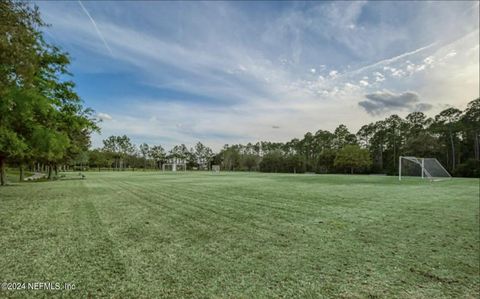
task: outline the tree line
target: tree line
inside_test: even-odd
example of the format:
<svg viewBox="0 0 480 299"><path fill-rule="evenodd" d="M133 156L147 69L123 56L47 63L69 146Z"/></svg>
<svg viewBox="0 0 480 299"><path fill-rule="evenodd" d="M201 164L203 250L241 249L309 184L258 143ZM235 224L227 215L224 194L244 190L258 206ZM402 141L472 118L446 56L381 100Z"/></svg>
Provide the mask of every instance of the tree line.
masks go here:
<svg viewBox="0 0 480 299"><path fill-rule="evenodd" d="M188 169L210 169L212 165L220 165L223 171L252 171L302 173L308 172L321 173L375 173L393 175L398 173L398 156L434 157L438 159L453 176L479 177L480 98L470 102L464 111L454 108L448 108L433 117L429 117L421 112L413 112L402 118L395 114L384 119L363 126L354 134L344 125L340 125L332 132L325 130L319 130L314 133L308 132L300 139L296 138L284 143L263 141L255 143L226 145L217 153L200 142L190 149L183 144L174 146L168 153L161 145L150 145L143 143L137 148L127 136L111 136L104 140L102 148L90 150L83 159L76 164L98 169L107 168L118 170L133 169L161 169L162 164L169 162L185 163Z"/></svg>
<svg viewBox="0 0 480 299"><path fill-rule="evenodd" d="M193 147L189 148L183 144L177 145L166 151L162 145L150 145L143 143L137 147L127 135L121 136L110 136L103 141L103 147L90 150L79 156L79 159L73 161L75 169L96 169L100 170L105 169L113 170L158 169L162 169L162 165L166 163L181 163L186 165L187 169L191 169L206 170L210 169L215 157L212 149L199 142Z"/></svg>
<svg viewBox="0 0 480 299"><path fill-rule="evenodd" d="M49 179L55 177L53 173L58 171L58 165L68 164L90 148L90 134L98 128L93 115L93 110L84 107L81 99L74 91L75 84L69 77L68 67L70 62L69 55L44 40L41 29L48 25L42 21L37 7L33 7L24 2L5 0L0 2L0 179L0 185L6 185L6 164L19 166L20 172L20 180L23 180L23 169L37 167L47 170Z"/></svg>
<svg viewBox="0 0 480 299"><path fill-rule="evenodd" d="M421 112L412 112L404 118L394 114L384 119L364 125L355 133L350 132L344 124L340 125L332 132L325 130L319 130L314 133L308 132L300 139L296 138L284 143L260 142L253 144L226 145L220 152L218 158L225 170L256 170L268 172L300 172L333 173L355 172L366 173L378 173L392 175L398 173L398 156L434 157L438 159L453 176L480 177L480 97L469 103L464 111L450 107L431 118Z"/></svg>
<svg viewBox="0 0 480 299"><path fill-rule="evenodd" d="M295 138L287 142L275 142L263 141L254 143L226 145L217 153L200 142L190 149L183 144L177 145L167 152L161 145L149 145L144 143L137 147L128 136L111 136L104 140L102 148L90 149L90 135L99 129L93 110L85 107L74 89L75 85L68 70L70 59L68 54L44 40L41 29L47 26L41 19L37 8L22 2L6 0L0 2L0 110L0 185L6 184L6 165L18 167L21 181L25 168L46 171L51 180L60 168L107 168L119 170L132 169L160 169L164 163L185 163L188 169L210 169L212 165L220 165L222 170L303 173L307 172L324 173L374 173L397 174L399 156L436 157L454 176L480 177L480 99L472 100L464 111L454 108L448 108L431 118L421 112L412 112L404 118L396 115L363 126L354 134L344 125L339 125L334 131L320 130L313 133L307 132L301 139Z"/></svg>

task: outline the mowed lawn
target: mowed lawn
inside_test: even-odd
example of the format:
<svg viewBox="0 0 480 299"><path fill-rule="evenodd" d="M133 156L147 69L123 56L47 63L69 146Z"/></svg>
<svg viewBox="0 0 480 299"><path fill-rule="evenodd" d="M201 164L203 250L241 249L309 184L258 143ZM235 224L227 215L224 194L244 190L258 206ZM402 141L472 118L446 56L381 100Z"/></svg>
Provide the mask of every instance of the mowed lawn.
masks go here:
<svg viewBox="0 0 480 299"><path fill-rule="evenodd" d="M284 297L321 298L341 297L350 298L478 298L480 290L479 187L479 179L456 179L438 182L427 182L416 179L399 182L395 177L369 176L265 174L257 173L169 173L139 172L88 172L85 180L75 179L75 174L68 174L64 181L25 183L0 188L0 282L46 282L75 284L75 290L65 291L0 290L0 297L67 297L156 298L161 297L244 298Z"/></svg>

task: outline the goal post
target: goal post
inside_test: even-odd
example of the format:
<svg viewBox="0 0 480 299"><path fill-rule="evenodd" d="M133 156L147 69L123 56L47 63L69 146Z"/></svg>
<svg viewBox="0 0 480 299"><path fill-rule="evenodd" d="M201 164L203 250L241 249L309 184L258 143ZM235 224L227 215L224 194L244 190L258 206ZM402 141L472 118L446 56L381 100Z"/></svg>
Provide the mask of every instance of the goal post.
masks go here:
<svg viewBox="0 0 480 299"><path fill-rule="evenodd" d="M421 177L422 179L426 178L432 180L450 179L452 177L449 173L436 158L422 158L410 156L399 156L399 178L400 182L404 177Z"/></svg>

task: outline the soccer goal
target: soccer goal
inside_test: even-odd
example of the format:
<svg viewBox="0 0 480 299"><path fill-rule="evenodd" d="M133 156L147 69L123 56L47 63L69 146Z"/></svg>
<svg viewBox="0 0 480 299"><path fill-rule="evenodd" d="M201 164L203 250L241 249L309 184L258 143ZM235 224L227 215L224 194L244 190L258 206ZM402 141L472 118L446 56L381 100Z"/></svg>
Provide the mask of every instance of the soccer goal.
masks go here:
<svg viewBox="0 0 480 299"><path fill-rule="evenodd" d="M408 156L399 156L399 181L406 177L420 177L423 179L428 179L434 181L446 179L450 179L452 177L448 172L436 158L423 158Z"/></svg>
<svg viewBox="0 0 480 299"><path fill-rule="evenodd" d="M220 171L220 165L212 165L212 172L215 173L219 173Z"/></svg>
<svg viewBox="0 0 480 299"><path fill-rule="evenodd" d="M179 171L186 171L186 163L166 163L162 165L162 170L163 172L168 171L176 172Z"/></svg>

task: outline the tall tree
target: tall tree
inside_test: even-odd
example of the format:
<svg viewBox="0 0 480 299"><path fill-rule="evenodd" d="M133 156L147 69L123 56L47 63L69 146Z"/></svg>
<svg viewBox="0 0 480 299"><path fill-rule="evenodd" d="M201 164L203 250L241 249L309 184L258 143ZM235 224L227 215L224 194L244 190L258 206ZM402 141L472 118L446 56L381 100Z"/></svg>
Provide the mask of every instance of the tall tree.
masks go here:
<svg viewBox="0 0 480 299"><path fill-rule="evenodd" d="M118 142L118 137L113 135L103 140L103 151L113 156L114 160L114 168L118 170L119 169L120 151L120 146Z"/></svg>
<svg viewBox="0 0 480 299"><path fill-rule="evenodd" d="M387 148L390 158L388 162L390 166L388 170L392 173L396 173L398 156L400 156L399 148L403 141L402 130L404 126L405 121L400 117L395 114L385 119L386 131Z"/></svg>
<svg viewBox="0 0 480 299"><path fill-rule="evenodd" d="M371 123L367 125L363 125L356 134L359 145L364 148L370 148L371 144L371 140L375 132L375 124Z"/></svg>
<svg viewBox="0 0 480 299"><path fill-rule="evenodd" d="M146 168L147 161L150 151L149 145L145 143L143 143L139 146L140 152L144 161L144 171Z"/></svg>
<svg viewBox="0 0 480 299"><path fill-rule="evenodd" d="M155 162L157 167L159 168L161 167L161 163L163 162L166 156L166 154L164 148L160 145L155 145L150 148L149 154Z"/></svg>
<svg viewBox="0 0 480 299"><path fill-rule="evenodd" d="M36 7L32 7L27 3L7 0L0 2L0 18L2 22L0 29L0 103L0 127L2 127L0 139L0 181L5 184L4 168L6 160L14 161L21 165L31 159L38 159L49 165L49 177L52 178L52 168L57 169L57 164L69 157L73 158L74 154L78 154L81 144L84 151L88 147L90 133L97 128L91 116L93 111L89 109L84 109L80 99L73 90L74 86L73 82L64 80L69 74L67 68L70 62L67 54L63 52L58 48L45 42L39 29L45 25L42 21Z"/></svg>
<svg viewBox="0 0 480 299"><path fill-rule="evenodd" d="M476 161L480 160L480 98L477 98L469 103L461 119L463 127L465 134L465 139L467 143L470 143L470 145L473 150L474 155L473 156Z"/></svg>
<svg viewBox="0 0 480 299"><path fill-rule="evenodd" d="M28 148L24 137L13 127L16 123L19 113L24 113L26 109L30 110L29 106L18 107L17 102L19 98L15 96L23 89L31 88L38 66L38 57L37 52L41 45L39 39L40 35L36 28L44 25L36 8L31 8L27 3L9 0L0 1L0 18L1 22L0 31L0 140L0 185L6 185L6 179L5 166L7 158L16 157Z"/></svg>
<svg viewBox="0 0 480 299"><path fill-rule="evenodd" d="M351 174L354 174L354 169L359 168L365 168L371 166L371 159L369 154L366 149L362 149L357 145L347 145L341 149L338 153L335 159L334 163L336 167L346 167L350 169Z"/></svg>
<svg viewBox="0 0 480 299"><path fill-rule="evenodd" d="M68 136L64 133L58 132L53 131L47 128L40 128L35 131L31 138L35 143L37 145L35 149L36 150L35 155L39 160L48 166L48 179L53 179L53 174L55 163L64 157L65 151L69 144Z"/></svg>
<svg viewBox="0 0 480 299"><path fill-rule="evenodd" d="M440 134L442 136L446 143L448 143L451 151L450 159L447 158L447 162L449 159L451 162L450 166L451 171L454 171L456 166L456 147L460 125L460 120L462 112L458 109L454 108L449 108L442 111L437 115L435 117L435 121L432 126L433 130ZM448 157L448 150L447 155Z"/></svg>
<svg viewBox="0 0 480 299"><path fill-rule="evenodd" d="M126 161L127 157L133 155L135 152L135 146L131 141L129 137L125 135L121 136L117 136L117 143L118 143L121 160L120 161L122 170L126 168Z"/></svg>
<svg viewBox="0 0 480 299"><path fill-rule="evenodd" d="M413 112L409 114L405 117L408 127L409 135L416 135L423 131L426 127L428 123L428 120L426 115L422 112Z"/></svg>
<svg viewBox="0 0 480 299"><path fill-rule="evenodd" d="M37 89L41 96L47 100L53 109L51 114L44 123L45 127L49 128L52 132L61 132L67 137L68 141L63 151L63 155L59 155L57 160L51 162L56 172L58 163L65 163L76 160L87 151L90 144L90 134L94 131L98 131L99 129L93 116L93 110L89 108L84 108L82 100L74 91L75 83L70 80L65 80L70 74L67 68L70 63L70 59L67 53L62 52L59 48L49 45L45 45L40 57L40 67L34 81Z"/></svg>
<svg viewBox="0 0 480 299"><path fill-rule="evenodd" d="M193 153L195 160L196 163L199 168L204 167L205 167L206 159L206 154L205 152L206 148L201 142L197 142L193 151Z"/></svg>
<svg viewBox="0 0 480 299"><path fill-rule="evenodd" d="M336 148L336 149L340 149L349 144L349 145L356 144L356 136L350 132L346 126L342 124L335 129L334 134L334 144Z"/></svg>

